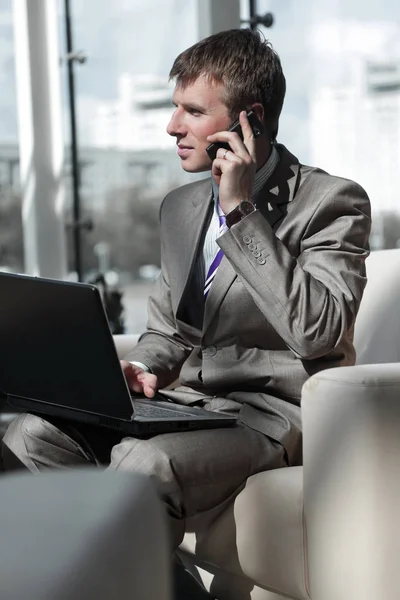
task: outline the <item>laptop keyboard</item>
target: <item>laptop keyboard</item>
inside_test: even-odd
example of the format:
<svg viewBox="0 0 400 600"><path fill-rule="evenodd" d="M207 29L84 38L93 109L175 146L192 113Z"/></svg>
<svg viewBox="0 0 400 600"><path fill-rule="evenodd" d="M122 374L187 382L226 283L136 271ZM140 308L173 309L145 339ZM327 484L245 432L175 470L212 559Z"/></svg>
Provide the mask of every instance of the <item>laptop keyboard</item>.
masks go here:
<svg viewBox="0 0 400 600"><path fill-rule="evenodd" d="M153 418L179 418L187 420L188 418L193 419L197 416L192 413L187 413L180 411L174 411L173 409L165 408L158 407L154 405L150 406L145 404L137 403L134 406L134 414L138 416Z"/></svg>

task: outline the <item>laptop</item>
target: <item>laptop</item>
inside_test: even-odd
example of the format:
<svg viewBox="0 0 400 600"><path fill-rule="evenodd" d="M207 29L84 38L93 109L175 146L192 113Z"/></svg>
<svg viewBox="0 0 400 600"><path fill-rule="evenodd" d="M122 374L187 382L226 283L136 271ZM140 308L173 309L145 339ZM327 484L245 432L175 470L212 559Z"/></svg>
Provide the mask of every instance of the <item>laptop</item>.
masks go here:
<svg viewBox="0 0 400 600"><path fill-rule="evenodd" d="M139 437L161 433L233 426L236 422L236 416L207 411L201 408L183 406L170 402L158 393L154 400L131 394L122 371L99 291L95 286L83 283L76 283L0 272L0 391L11 407L106 427Z"/></svg>

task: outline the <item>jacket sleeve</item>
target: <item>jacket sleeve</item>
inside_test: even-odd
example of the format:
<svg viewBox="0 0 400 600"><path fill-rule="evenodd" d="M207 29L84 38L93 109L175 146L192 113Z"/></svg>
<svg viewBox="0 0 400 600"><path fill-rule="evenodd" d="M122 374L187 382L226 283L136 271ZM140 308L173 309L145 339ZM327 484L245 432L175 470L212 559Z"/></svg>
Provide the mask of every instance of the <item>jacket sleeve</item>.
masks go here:
<svg viewBox="0 0 400 600"><path fill-rule="evenodd" d="M178 377L183 364L193 348L177 331L175 317L172 307L170 286L168 274L168 265L165 264L164 257L165 235L169 232L164 232L165 228L162 221L161 232L161 273L153 291L148 300L148 319L146 332L140 337L137 345L124 359L130 361L137 361L146 365L158 378L158 384L160 388L166 387L175 381ZM160 217L165 203L165 199L160 210Z"/></svg>
<svg viewBox="0 0 400 600"><path fill-rule="evenodd" d="M163 270L151 295L148 302L148 320L146 332L140 337L137 345L124 359L130 361L137 361L145 363L158 378L159 387L166 387L178 378L181 367L193 348L177 333L175 322L171 307L169 285Z"/></svg>
<svg viewBox="0 0 400 600"><path fill-rule="evenodd" d="M355 182L340 179L335 181L321 199L303 231L298 256L293 256L274 232L267 221L258 210L246 217L219 238L218 243L260 310L292 351L301 359L313 359L327 354L339 343L344 332L352 328L366 282L365 271L365 260L368 255L368 241L370 230L370 204L365 191Z"/></svg>

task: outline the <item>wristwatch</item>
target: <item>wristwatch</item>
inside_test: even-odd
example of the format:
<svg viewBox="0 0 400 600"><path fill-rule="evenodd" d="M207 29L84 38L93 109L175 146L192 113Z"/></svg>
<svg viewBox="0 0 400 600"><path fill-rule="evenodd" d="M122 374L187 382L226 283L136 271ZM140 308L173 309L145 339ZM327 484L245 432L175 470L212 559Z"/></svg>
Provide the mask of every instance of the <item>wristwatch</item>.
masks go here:
<svg viewBox="0 0 400 600"><path fill-rule="evenodd" d="M256 210L256 208L252 202L246 201L241 201L233 210L226 215L226 225L230 228L235 224L239 222L246 216L250 214Z"/></svg>

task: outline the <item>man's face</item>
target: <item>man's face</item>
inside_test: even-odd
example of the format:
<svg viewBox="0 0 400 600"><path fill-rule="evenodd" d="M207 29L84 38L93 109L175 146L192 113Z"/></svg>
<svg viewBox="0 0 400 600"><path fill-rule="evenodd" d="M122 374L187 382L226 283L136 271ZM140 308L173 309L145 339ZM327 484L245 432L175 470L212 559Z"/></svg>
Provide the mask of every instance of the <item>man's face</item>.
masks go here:
<svg viewBox="0 0 400 600"><path fill-rule="evenodd" d="M176 137L177 145L182 168L188 172L201 172L211 169L211 162L205 150L209 144L206 137L218 131L227 130L232 122L226 106L222 100L222 85L209 83L201 76L192 84L184 88L178 84L175 88L173 96L173 103L176 108L168 125L167 132L172 136Z"/></svg>

